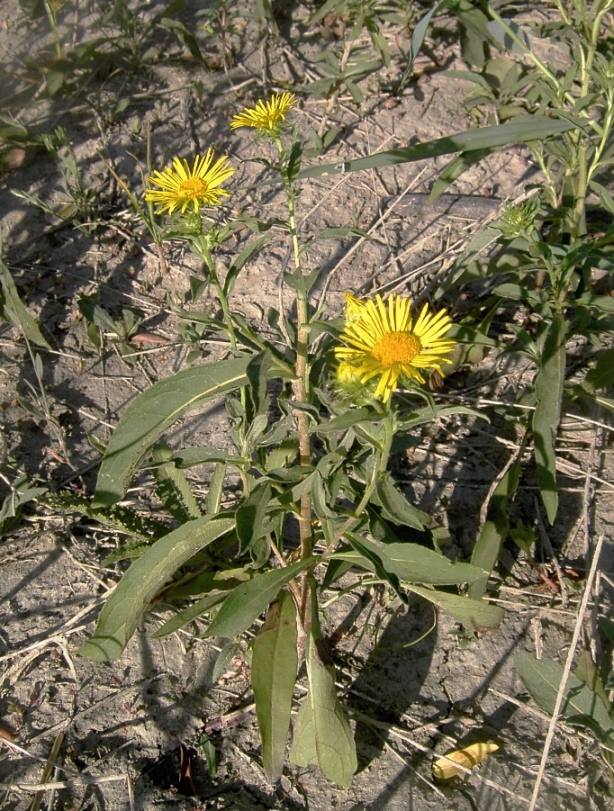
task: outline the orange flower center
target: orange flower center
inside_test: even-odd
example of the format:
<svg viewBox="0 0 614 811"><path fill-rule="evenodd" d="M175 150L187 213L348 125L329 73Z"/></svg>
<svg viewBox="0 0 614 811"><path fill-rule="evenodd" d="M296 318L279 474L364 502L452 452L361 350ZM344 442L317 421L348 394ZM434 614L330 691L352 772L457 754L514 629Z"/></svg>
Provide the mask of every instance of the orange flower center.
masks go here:
<svg viewBox="0 0 614 811"><path fill-rule="evenodd" d="M181 181L179 191L179 196L182 198L192 199L204 196L208 190L208 185L200 178L196 177Z"/></svg>
<svg viewBox="0 0 614 811"><path fill-rule="evenodd" d="M414 334L407 332L393 332L385 334L378 343L371 349L371 354L380 362L382 366L387 368L395 364L400 363L406 364L411 362L422 350L422 345L420 341Z"/></svg>

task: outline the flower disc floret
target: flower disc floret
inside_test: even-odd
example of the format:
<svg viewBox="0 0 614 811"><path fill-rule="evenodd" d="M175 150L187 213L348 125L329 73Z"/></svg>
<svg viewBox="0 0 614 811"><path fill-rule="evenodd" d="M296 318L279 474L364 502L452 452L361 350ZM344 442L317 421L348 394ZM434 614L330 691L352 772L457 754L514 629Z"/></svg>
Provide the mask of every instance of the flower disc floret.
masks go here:
<svg viewBox="0 0 614 811"><path fill-rule="evenodd" d="M260 100L251 108L247 107L241 112L233 116L230 125L231 129L236 129L242 127L250 127L258 129L264 134L278 136L283 129L288 112L297 102L296 96L288 91L280 94L273 94L268 101Z"/></svg>
<svg viewBox="0 0 614 811"><path fill-rule="evenodd" d="M190 205L196 213L202 206L213 206L218 204L223 196L228 196L229 192L219 186L234 174L234 169L229 165L227 156L223 156L214 162L214 149L208 149L205 155L195 157L191 167L185 158L174 157L171 165L160 172L156 170L148 180L151 185L159 188L147 190L145 199L157 205L156 213L162 213L166 211L171 215L176 208L183 214Z"/></svg>
<svg viewBox="0 0 614 811"><path fill-rule="evenodd" d="M441 373L441 364L452 362L446 356L455 346L455 342L444 338L451 325L451 320L444 309L437 313L429 312L428 304L424 306L414 323L411 312L411 299L393 294L385 303L379 294L372 300L360 300L346 292L346 320L344 329L340 337L344 345L335 347L334 354L341 364L346 363L350 365L354 374L364 384L379 375L375 396L387 403L400 378L424 383L424 378L421 370L431 368Z"/></svg>

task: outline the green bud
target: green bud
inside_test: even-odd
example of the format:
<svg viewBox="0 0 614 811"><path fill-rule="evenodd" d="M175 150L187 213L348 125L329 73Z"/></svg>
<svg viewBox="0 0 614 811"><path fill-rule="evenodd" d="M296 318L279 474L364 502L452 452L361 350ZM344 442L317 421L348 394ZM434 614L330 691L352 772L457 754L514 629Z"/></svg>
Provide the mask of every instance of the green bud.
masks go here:
<svg viewBox="0 0 614 811"><path fill-rule="evenodd" d="M504 235L510 238L515 238L533 229L536 212L539 207L539 200L534 197L521 203L513 204L506 206L502 212L498 226Z"/></svg>

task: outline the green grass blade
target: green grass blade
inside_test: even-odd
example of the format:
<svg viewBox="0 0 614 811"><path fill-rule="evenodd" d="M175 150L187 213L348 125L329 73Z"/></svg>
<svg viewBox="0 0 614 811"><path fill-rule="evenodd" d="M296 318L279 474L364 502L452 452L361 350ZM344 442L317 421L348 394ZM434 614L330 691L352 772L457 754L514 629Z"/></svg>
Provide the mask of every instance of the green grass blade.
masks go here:
<svg viewBox="0 0 614 811"><path fill-rule="evenodd" d="M301 171L298 176L298 180L322 176L383 167L437 157L458 152L481 150L490 150L515 143L541 140L547 137L560 134L580 125L561 119L555 119L543 116L519 116L510 122L502 125L472 129L424 143L402 148L384 151L364 158L310 167Z"/></svg>
<svg viewBox="0 0 614 811"><path fill-rule="evenodd" d="M538 483L549 522L554 522L558 508L558 496L556 480L556 436L560 420L566 361L565 351L566 325L563 314L555 314L549 327L544 346L540 368L535 379L534 386L537 403L533 416L532 426L534 441L534 453L537 467Z"/></svg>
<svg viewBox="0 0 614 811"><path fill-rule="evenodd" d="M251 679L262 744L263 765L270 781L281 778L291 717L292 698L298 667L296 609L292 598L288 592L282 590L277 601L270 608L265 622L254 641L253 649Z"/></svg>
<svg viewBox="0 0 614 811"><path fill-rule="evenodd" d="M251 358L242 358L208 364L185 370L155 384L131 403L121 418L107 447L98 477L93 507L110 506L122 498L138 465L151 446L171 424L181 417L189 408L247 383L246 369Z"/></svg>
<svg viewBox="0 0 614 811"><path fill-rule="evenodd" d="M94 635L80 647L79 653L90 660L103 661L116 659L122 652L137 626L148 604L177 569L196 553L234 528L235 522L234 516L206 516L187 523L160 539L128 569L107 601L101 613Z"/></svg>

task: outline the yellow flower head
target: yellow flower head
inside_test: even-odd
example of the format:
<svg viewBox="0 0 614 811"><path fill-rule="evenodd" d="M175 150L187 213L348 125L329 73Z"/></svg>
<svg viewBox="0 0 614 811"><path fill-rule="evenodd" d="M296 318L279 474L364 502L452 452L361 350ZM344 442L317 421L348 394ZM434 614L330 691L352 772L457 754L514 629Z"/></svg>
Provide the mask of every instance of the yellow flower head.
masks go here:
<svg viewBox="0 0 614 811"><path fill-rule="evenodd" d="M234 169L228 164L226 155L213 162L214 150L209 148L204 156L196 156L191 169L186 159L175 157L172 162L172 166L168 166L161 172L156 170L148 180L150 184L160 188L147 190L144 198L159 205L155 213L161 213L168 210L169 216L178 207L183 214L191 203L195 213L202 206L212 206L218 204L222 196L228 196L230 192L218 187L234 173Z"/></svg>
<svg viewBox="0 0 614 811"><path fill-rule="evenodd" d="M349 364L353 372L363 384L375 377L380 378L374 395L387 403L400 377L424 383L421 369L432 368L441 373L441 364L451 362L445 355L455 347L455 341L442 339L451 326L451 319L444 310L434 314L428 312L428 304L424 306L416 321L411 318L411 299L397 295L391 295L385 304L379 294L372 300L360 300L346 293L347 310L345 327L340 337L345 345L334 347L335 355L340 362Z"/></svg>
<svg viewBox="0 0 614 811"><path fill-rule="evenodd" d="M253 127L268 135L278 136L284 127L286 116L289 111L297 102L296 96L288 91L280 94L273 94L268 101L259 100L254 108L246 108L240 113L233 116L230 125L231 129L236 129L242 127Z"/></svg>

